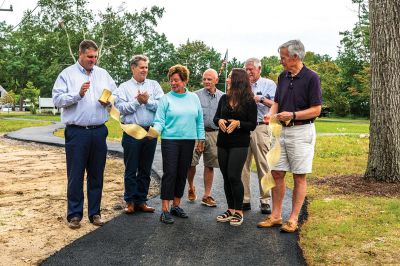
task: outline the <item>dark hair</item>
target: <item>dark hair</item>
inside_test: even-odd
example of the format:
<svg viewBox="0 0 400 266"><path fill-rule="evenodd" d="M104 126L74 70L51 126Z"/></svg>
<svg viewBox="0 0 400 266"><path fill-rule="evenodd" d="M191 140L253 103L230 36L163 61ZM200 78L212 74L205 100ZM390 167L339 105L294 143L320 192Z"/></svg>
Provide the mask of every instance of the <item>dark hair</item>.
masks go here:
<svg viewBox="0 0 400 266"><path fill-rule="evenodd" d="M247 73L244 69L238 68L233 68L231 74L231 84L229 89L227 93L227 103L232 102L233 109L240 111L249 101L254 101L254 95L252 91L250 81Z"/></svg>
<svg viewBox="0 0 400 266"><path fill-rule="evenodd" d="M79 52L84 53L86 50L91 49L95 50L96 51L98 50L98 46L97 45L94 41L90 40L84 40L80 43L79 48Z"/></svg>
<svg viewBox="0 0 400 266"><path fill-rule="evenodd" d="M180 78L182 81L187 83L189 80L189 73L190 73L187 67L179 64L178 64L171 67L168 72L168 79L170 79L172 75L177 74L178 74Z"/></svg>

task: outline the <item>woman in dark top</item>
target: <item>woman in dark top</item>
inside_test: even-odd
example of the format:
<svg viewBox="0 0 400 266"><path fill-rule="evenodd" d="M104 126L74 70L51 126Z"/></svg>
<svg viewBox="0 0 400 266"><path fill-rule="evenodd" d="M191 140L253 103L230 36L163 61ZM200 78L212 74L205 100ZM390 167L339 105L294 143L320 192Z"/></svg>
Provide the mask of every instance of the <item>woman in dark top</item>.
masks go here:
<svg viewBox="0 0 400 266"><path fill-rule="evenodd" d="M233 68L227 79L228 90L227 94L221 97L214 119L214 123L219 126L219 130L217 142L218 152L218 159L224 182L224 189L228 206L228 210L222 214L217 216L217 221L222 222L230 222L230 225L238 226L242 224L243 220L243 212L242 208L244 191L241 176L242 169L246 160L250 139L250 132L256 128L257 116L257 107L254 100L249 79L246 71L242 69Z"/></svg>

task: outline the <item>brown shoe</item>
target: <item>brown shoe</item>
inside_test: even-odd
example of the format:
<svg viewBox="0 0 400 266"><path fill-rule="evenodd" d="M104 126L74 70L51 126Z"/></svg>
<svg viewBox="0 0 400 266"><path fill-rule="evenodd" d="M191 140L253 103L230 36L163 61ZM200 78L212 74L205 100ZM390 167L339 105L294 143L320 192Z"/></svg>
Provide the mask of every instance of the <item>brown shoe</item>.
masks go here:
<svg viewBox="0 0 400 266"><path fill-rule="evenodd" d="M92 224L98 226L102 226L104 225L104 221L102 220L100 215L94 215L92 218Z"/></svg>
<svg viewBox="0 0 400 266"><path fill-rule="evenodd" d="M202 199L202 200L201 204L205 205L209 207L216 207L217 205L215 200L210 196L207 197Z"/></svg>
<svg viewBox="0 0 400 266"><path fill-rule="evenodd" d="M190 189L189 187L188 192L188 197L189 201L195 201L197 198L195 190L195 187L192 188L194 189Z"/></svg>
<svg viewBox="0 0 400 266"><path fill-rule="evenodd" d="M288 221L283 225L280 229L280 231L283 232L292 233L298 230L298 224L296 222Z"/></svg>
<svg viewBox="0 0 400 266"><path fill-rule="evenodd" d="M270 216L267 216L264 221L259 222L257 225L257 227L262 228L268 228L276 226L278 226L282 225L282 218L278 219L274 219Z"/></svg>
<svg viewBox="0 0 400 266"><path fill-rule="evenodd" d="M80 218L76 217L73 217L68 223L69 228L74 229L79 229L81 225L80 224Z"/></svg>
<svg viewBox="0 0 400 266"><path fill-rule="evenodd" d="M149 212L153 213L155 210L155 208L149 206L145 203L141 204L137 206L135 206L135 211L148 212Z"/></svg>
<svg viewBox="0 0 400 266"><path fill-rule="evenodd" d="M135 211L134 204L132 203L127 203L127 205L125 209L124 210L126 214L133 214Z"/></svg>

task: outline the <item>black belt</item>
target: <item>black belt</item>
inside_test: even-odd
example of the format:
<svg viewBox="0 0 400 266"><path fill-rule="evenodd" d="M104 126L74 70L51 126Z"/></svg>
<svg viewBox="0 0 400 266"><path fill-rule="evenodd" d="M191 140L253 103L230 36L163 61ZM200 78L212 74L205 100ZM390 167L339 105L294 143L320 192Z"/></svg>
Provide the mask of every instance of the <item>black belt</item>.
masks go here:
<svg viewBox="0 0 400 266"><path fill-rule="evenodd" d="M218 129L211 128L209 127L205 127L205 131L207 132L211 132L218 131Z"/></svg>
<svg viewBox="0 0 400 266"><path fill-rule="evenodd" d="M257 122L257 125L269 125L269 123L261 122Z"/></svg>
<svg viewBox="0 0 400 266"><path fill-rule="evenodd" d="M83 126L71 124L69 125L67 125L67 127L71 127L85 129L96 129L104 126L104 124L98 125L93 125Z"/></svg>
<svg viewBox="0 0 400 266"><path fill-rule="evenodd" d="M283 121L280 121L280 123L281 123L283 127L290 127L298 125L301 125L310 124L314 122L314 119L310 119L312 120L297 120L291 121L286 125L287 124Z"/></svg>

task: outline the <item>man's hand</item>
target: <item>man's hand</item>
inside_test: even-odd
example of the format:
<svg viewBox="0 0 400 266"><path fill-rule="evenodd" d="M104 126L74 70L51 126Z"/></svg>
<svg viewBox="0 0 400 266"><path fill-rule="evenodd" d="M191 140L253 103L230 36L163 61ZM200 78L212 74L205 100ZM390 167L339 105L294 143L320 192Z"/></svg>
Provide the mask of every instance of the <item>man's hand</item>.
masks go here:
<svg viewBox="0 0 400 266"><path fill-rule="evenodd" d="M137 97L136 97L139 103L142 104L146 104L148 103L149 95L147 91L142 92L141 93L139 89L138 93Z"/></svg>
<svg viewBox="0 0 400 266"><path fill-rule="evenodd" d="M262 95L256 95L255 94L254 99L256 103L260 103L261 101Z"/></svg>
<svg viewBox="0 0 400 266"><path fill-rule="evenodd" d="M293 112L289 112L285 111L285 112L278 113L276 116L279 121L289 121L293 119Z"/></svg>
<svg viewBox="0 0 400 266"><path fill-rule="evenodd" d="M271 117L272 117L270 113L268 113L263 117L263 121L265 124L269 124Z"/></svg>
<svg viewBox="0 0 400 266"><path fill-rule="evenodd" d="M239 120L229 119L228 121L230 122L229 126L227 128L226 132L229 134L233 132L240 124L240 121Z"/></svg>
<svg viewBox="0 0 400 266"><path fill-rule="evenodd" d="M84 97L86 93L90 86L90 81L88 81L82 84L82 85L79 93L81 97Z"/></svg>

